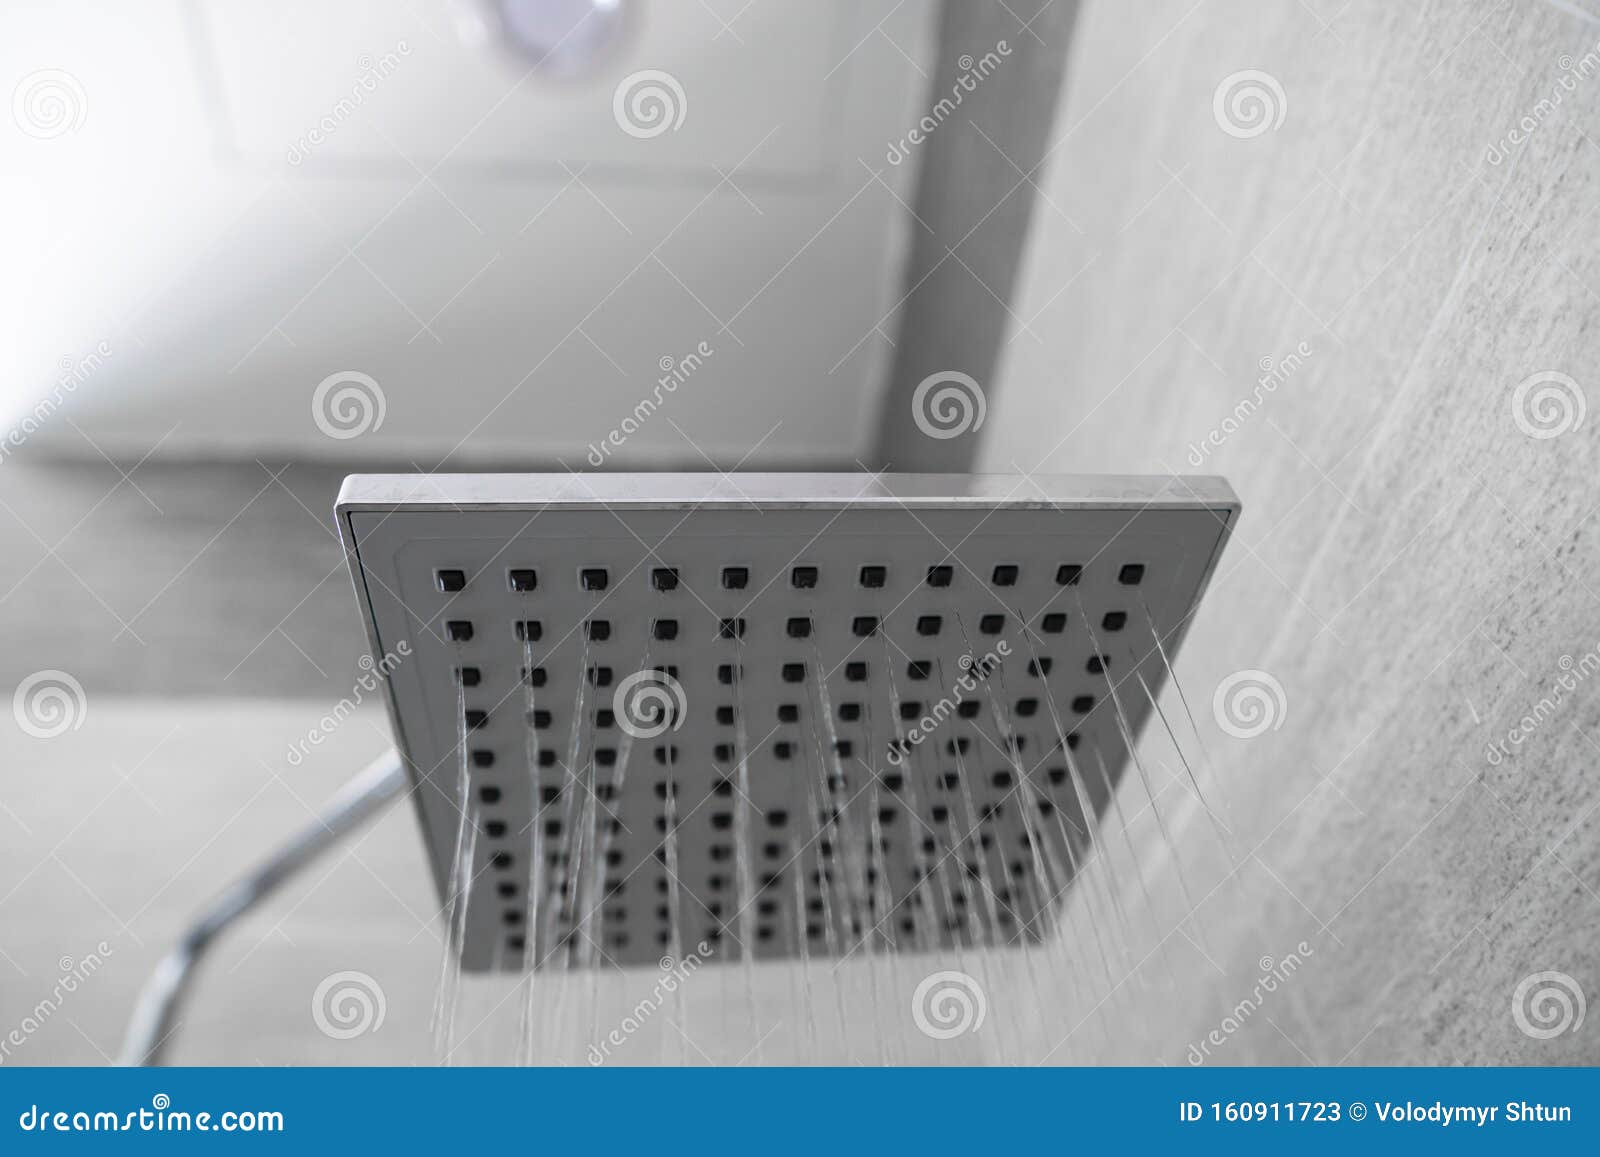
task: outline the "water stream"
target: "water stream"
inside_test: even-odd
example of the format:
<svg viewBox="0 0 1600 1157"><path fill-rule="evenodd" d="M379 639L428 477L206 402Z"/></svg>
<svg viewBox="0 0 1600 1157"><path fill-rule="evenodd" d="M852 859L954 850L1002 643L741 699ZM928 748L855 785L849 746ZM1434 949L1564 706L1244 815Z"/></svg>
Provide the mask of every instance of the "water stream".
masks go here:
<svg viewBox="0 0 1600 1157"><path fill-rule="evenodd" d="M660 910L663 968L696 954L703 923L715 947L704 968L716 975L671 987L653 1028L665 1064L700 1063L708 1058L694 1038L689 993L720 1022L722 1048L746 1042L744 1063L805 1062L896 1064L931 1056L907 1013L912 989L935 971L958 969L987 994L991 1030L973 1043L988 1061L1034 1063L1036 1041L1065 1042L1059 1060L1113 1056L1128 1022L1147 1018L1147 961L1175 988L1182 980L1172 952L1174 931L1204 938L1167 798L1179 784L1193 794L1233 863L1232 833L1202 788L1208 758L1156 625L1147 621L1150 668L1114 671L1096 658L1102 728L1120 741L1110 751L1080 742L1027 627L1015 658L991 668L959 613L947 620L966 648L959 671L936 659L919 671L881 630L844 657L870 666L868 674L825 663L815 632L795 689L806 697L798 734L749 718L743 636L735 637L731 758L718 757L719 778L680 765L673 732L647 743L627 728L599 737L596 713L614 707L586 632L570 646L578 655L565 737L534 724L553 708L532 639L522 642L521 709L526 718L524 766L531 816L509 897L524 890L522 910L495 921L484 950L516 976L511 1018L518 1062L579 1057L626 1015L650 983L640 968L617 969L611 953L629 947L619 911ZM459 810L445 893L445 943L430 1025L436 1055L447 1064L455 1052L469 906L481 848L466 688L457 686L457 771L452 800ZM709 823L716 861L729 861L701 893L682 878L680 828L689 814ZM636 874L622 868L624 821L660 832L654 855ZM1146 811L1173 878L1150 880L1133 831ZM755 780L771 742L788 742L789 797ZM962 711L907 739L937 696L954 696ZM660 810L636 816L620 805L626 795L656 802ZM1158 896L1185 904L1178 929L1159 911ZM1106 654L1078 596L1091 655ZM1135 744L1135 722L1153 715L1145 739L1162 753ZM766 1002L785 991L789 1010L773 1015ZM631 789L640 759L655 779ZM1167 711L1162 688L1179 697L1181 712ZM680 771L696 786L693 799L681 794ZM638 670L653 670L647 641Z"/></svg>

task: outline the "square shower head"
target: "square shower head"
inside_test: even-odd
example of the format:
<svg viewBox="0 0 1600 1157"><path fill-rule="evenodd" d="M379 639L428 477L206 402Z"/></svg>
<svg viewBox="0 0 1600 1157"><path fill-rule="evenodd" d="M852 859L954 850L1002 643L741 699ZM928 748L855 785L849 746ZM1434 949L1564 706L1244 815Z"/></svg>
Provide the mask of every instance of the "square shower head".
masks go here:
<svg viewBox="0 0 1600 1157"><path fill-rule="evenodd" d="M458 898L451 928L466 969L649 963L701 942L718 957L803 957L1025 941L1045 935L1151 704L1239 509L1232 491L1218 478L806 474L352 475L336 508L352 573L442 896Z"/></svg>

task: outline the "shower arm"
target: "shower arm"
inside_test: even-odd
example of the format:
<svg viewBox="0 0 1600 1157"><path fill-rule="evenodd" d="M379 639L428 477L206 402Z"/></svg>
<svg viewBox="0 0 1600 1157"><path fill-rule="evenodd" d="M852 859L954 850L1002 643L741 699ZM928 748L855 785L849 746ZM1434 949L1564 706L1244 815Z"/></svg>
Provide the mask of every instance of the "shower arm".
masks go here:
<svg viewBox="0 0 1600 1157"><path fill-rule="evenodd" d="M202 958L217 939L235 923L321 855L385 809L407 786L407 775L399 755L391 750L371 763L335 795L326 809L272 856L213 900L160 962L138 995L118 1063L127 1066L160 1065L179 1026L178 1017Z"/></svg>

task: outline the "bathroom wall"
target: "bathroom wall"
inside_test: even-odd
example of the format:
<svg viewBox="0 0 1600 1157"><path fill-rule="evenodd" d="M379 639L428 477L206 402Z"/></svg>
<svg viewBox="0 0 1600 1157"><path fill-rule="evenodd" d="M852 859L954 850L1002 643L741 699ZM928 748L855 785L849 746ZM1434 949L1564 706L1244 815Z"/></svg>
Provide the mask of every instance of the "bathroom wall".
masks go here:
<svg viewBox="0 0 1600 1157"><path fill-rule="evenodd" d="M1573 990L1600 997L1600 730L1597 421L1582 411L1600 400L1600 18L1571 3L1496 3L1116 4L1091 0L1081 11L1006 350L994 382L981 469L1003 472L1204 472L1228 476L1245 509L1177 668L1201 736L1187 751L1229 838L1219 838L1175 754L1149 757L1159 813L1131 776L1123 794L1142 871L1115 872L1116 897L1075 892L1074 919L1121 910L1150 940L1107 968L1085 946L1060 953L1061 987L1088 993L1040 1035L1056 1062L1593 1063L1600 1059L1600 1024L1574 1024ZM1254 719L1214 708L1218 684L1241 670L1262 693ZM1242 71L1265 104L1213 105L1224 79ZM1092 1029L1101 993L1139 1013ZM1183 705L1169 694L1166 708L1185 737ZM1565 990L1571 1014L1536 994Z"/></svg>
<svg viewBox="0 0 1600 1157"><path fill-rule="evenodd" d="M1009 177L1039 186L999 372L990 376L981 468L1001 472L1209 472L1229 477L1246 509L1176 665L1183 693L1162 700L1178 743L1153 726L1052 945L1033 951L712 972L610 1058L616 1063L866 1062L1161 1063L1600 1062L1600 1011L1579 1022L1572 996L1600 999L1600 580L1593 514L1600 401L1600 24L1569 3L1332 4L1146 3L1083 3L1043 165ZM353 685L354 609L325 519L334 472L270 461L211 467L5 465L5 688L42 666L75 671L89 692L82 725L46 744L12 727L0 734L0 1027L24 1025L68 961L110 944L108 966L4 1061L100 1063L112 1057L136 988L205 898L272 848L388 739L385 719L368 705L301 766L284 757ZM507 978L468 981L452 1045L441 1049L430 1020L440 969L440 917L409 808L397 809L265 907L218 949L180 1033L174 1059L194 1063L507 1062L518 1058L524 986ZM652 974L538 978L537 1057L576 1063L649 992ZM986 994L982 1026L947 1041L920 1032L912 999L931 972L967 970ZM320 984L351 970L382 983L388 1019L355 1040L317 1030ZM1272 107L1263 132L1216 90L1245 70ZM1220 726L1215 691L1243 671L1260 699L1224 699Z"/></svg>

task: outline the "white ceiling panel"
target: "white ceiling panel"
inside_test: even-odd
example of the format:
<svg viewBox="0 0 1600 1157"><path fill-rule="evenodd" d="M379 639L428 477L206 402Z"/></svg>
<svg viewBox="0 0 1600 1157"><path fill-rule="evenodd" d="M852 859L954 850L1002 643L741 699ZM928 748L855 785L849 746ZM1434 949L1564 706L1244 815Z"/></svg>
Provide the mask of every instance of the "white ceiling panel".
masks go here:
<svg viewBox="0 0 1600 1157"><path fill-rule="evenodd" d="M422 165L489 166L512 172L586 163L643 173L739 165L750 146L776 124L784 127L784 147L748 159L745 171L792 176L809 174L828 161L845 76L823 80L838 61L841 3L759 3L748 5L730 26L708 4L638 3L621 48L580 81L544 76L521 57L475 43L457 31L470 4L447 6L424 22L398 23L392 2L240 4L213 1L204 5L203 26L216 66L233 142L245 157L276 163L299 145L309 163L356 160L387 168L405 164L397 152ZM665 71L677 81L682 95L660 80L676 129L643 139L616 130L612 96L626 77L645 70ZM332 115L336 128L308 150L307 131ZM335 111L360 101L360 115L343 118Z"/></svg>
<svg viewBox="0 0 1600 1157"><path fill-rule="evenodd" d="M502 49L462 39L456 5L196 3L143 5L89 20L87 4L8 10L0 20L0 60L12 85L39 68L67 68L85 95L86 122L50 140L13 132L2 147L20 182L4 186L7 249L23 272L3 320L12 364L0 402L14 425L54 391L62 363L109 350L28 439L49 452L127 456L296 455L348 459L561 460L578 467L615 431L606 465L731 464L847 463L868 446L906 234L913 167L885 165L884 150L920 113L933 33L932 4L761 2L745 6L641 3L630 36L586 78L533 76ZM667 72L684 92L682 124L650 137L627 132L612 111L620 81L641 69ZM382 405L358 436L330 436L314 405L320 383L345 372L376 382ZM710 349L647 421L623 424L701 342Z"/></svg>

